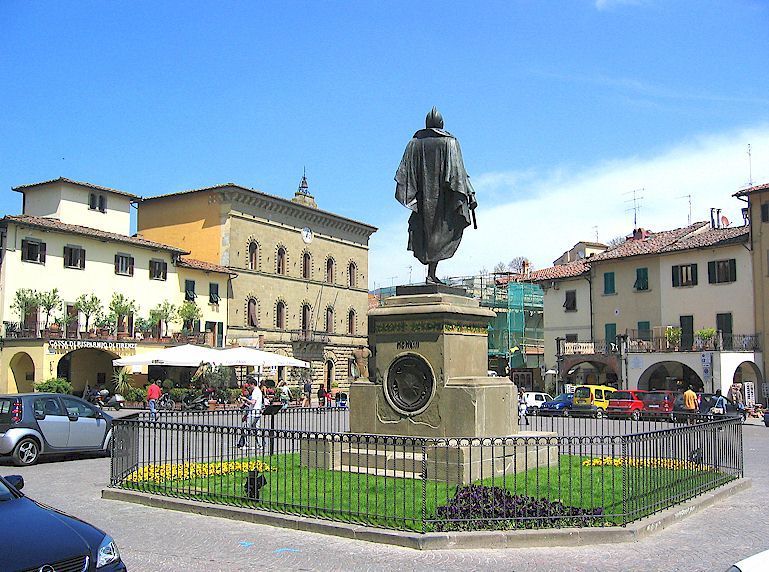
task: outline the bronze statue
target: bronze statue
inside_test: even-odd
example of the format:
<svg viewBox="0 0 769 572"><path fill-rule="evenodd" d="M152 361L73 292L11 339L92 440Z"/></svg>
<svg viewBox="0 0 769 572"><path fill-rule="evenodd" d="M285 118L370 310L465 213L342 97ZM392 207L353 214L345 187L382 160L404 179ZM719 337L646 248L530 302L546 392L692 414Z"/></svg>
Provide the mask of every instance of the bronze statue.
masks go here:
<svg viewBox="0 0 769 572"><path fill-rule="evenodd" d="M474 211L477 205L474 192L465 169L458 140L443 129L443 118L434 106L426 118L426 128L416 132L408 144L396 174L396 199L412 211L409 220L409 235L408 248L420 262L428 266L427 283L442 284L435 274L438 262L452 257L458 248L464 229L472 223L477 228Z"/></svg>
<svg viewBox="0 0 769 572"><path fill-rule="evenodd" d="M360 344L352 353L354 358L357 374L354 378L363 378L368 379L369 377L368 361L372 354L371 350L367 347Z"/></svg>

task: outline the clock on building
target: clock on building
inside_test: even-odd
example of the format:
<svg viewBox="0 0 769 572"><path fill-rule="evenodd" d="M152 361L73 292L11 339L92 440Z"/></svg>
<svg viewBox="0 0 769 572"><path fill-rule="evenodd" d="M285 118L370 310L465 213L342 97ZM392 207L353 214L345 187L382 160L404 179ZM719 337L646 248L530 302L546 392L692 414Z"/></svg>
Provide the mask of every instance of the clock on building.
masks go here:
<svg viewBox="0 0 769 572"><path fill-rule="evenodd" d="M313 234L312 230L308 227L304 227L301 232L302 239L305 244L309 244L312 242L313 238Z"/></svg>

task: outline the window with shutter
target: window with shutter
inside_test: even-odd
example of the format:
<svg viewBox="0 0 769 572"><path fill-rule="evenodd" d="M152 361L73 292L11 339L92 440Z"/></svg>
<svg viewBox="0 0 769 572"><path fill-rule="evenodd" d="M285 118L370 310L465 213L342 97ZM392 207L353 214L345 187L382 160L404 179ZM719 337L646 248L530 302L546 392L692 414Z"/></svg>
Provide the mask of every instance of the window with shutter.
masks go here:
<svg viewBox="0 0 769 572"><path fill-rule="evenodd" d="M25 239L21 241L21 251L22 261L38 263L44 264L46 256L46 243L37 240Z"/></svg>
<svg viewBox="0 0 769 572"><path fill-rule="evenodd" d="M185 280L185 301L194 301L196 296L195 291L195 280Z"/></svg>
<svg viewBox="0 0 769 572"><path fill-rule="evenodd" d="M607 295L611 294L615 294L615 272L604 272L604 294Z"/></svg>
<svg viewBox="0 0 769 572"><path fill-rule="evenodd" d="M651 335L652 335L650 323L649 321L640 321L637 323L638 331L638 338L647 341L651 341Z"/></svg>
<svg viewBox="0 0 769 572"><path fill-rule="evenodd" d="M103 213L106 212L106 199L104 195L99 195L98 200L98 210Z"/></svg>
<svg viewBox="0 0 769 572"><path fill-rule="evenodd" d="M577 309L576 290L570 290L565 292L565 301L563 305L565 311L576 311Z"/></svg>
<svg viewBox="0 0 769 572"><path fill-rule="evenodd" d="M96 210L97 208L97 199L95 194L91 193L89 196L89 209L92 210Z"/></svg>
<svg viewBox="0 0 769 572"><path fill-rule="evenodd" d="M163 281L167 279L167 262L160 260L150 260L149 267L149 275L150 279L155 280L159 280Z"/></svg>
<svg viewBox="0 0 769 572"><path fill-rule="evenodd" d="M637 291L649 291L648 268L636 268L636 279L634 285L634 289Z"/></svg>
<svg viewBox="0 0 769 572"><path fill-rule="evenodd" d="M761 204L761 221L765 223L769 221L769 203L765 203Z"/></svg>
<svg viewBox="0 0 769 572"><path fill-rule="evenodd" d="M673 287L693 286L697 284L697 264L687 264L685 265L676 265L672 267L672 283Z"/></svg>
<svg viewBox="0 0 769 572"><path fill-rule="evenodd" d="M709 261L708 265L709 283L730 283L736 281L736 259L730 259L726 260Z"/></svg>
<svg viewBox="0 0 769 572"><path fill-rule="evenodd" d="M115 254L115 274L126 276L133 276L133 259L130 255L124 254Z"/></svg>
<svg viewBox="0 0 769 572"><path fill-rule="evenodd" d="M214 305L219 304L220 299L219 294L219 287L218 283L209 283L209 303Z"/></svg>

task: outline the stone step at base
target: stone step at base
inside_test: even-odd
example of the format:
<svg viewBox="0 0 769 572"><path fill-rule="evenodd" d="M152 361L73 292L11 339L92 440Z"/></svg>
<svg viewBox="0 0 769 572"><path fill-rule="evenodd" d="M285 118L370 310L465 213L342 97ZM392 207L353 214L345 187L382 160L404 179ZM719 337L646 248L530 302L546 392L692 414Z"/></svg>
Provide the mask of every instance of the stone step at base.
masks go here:
<svg viewBox="0 0 769 572"><path fill-rule="evenodd" d="M343 472L355 473L360 474L365 474L390 478L395 478L416 479L421 480L422 476L420 473L388 468L384 468L368 466L346 465L342 465L339 469Z"/></svg>

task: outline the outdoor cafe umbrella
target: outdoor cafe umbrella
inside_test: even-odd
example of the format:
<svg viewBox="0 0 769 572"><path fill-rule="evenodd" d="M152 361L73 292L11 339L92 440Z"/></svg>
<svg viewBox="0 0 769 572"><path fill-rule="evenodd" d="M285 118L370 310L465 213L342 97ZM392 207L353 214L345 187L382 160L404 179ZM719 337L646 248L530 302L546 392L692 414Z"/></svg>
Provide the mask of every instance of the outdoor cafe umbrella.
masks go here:
<svg viewBox="0 0 769 572"><path fill-rule="evenodd" d="M265 367L278 367L283 366L294 367L309 368L310 364L304 361L281 355L253 348L245 347L237 347L229 349L217 351L212 363L222 366L242 366Z"/></svg>
<svg viewBox="0 0 769 572"><path fill-rule="evenodd" d="M148 365L171 366L180 366L197 367L204 363L216 363L217 357L220 351L206 347L187 344L183 345L167 348L143 354L113 360L113 366L137 366Z"/></svg>

